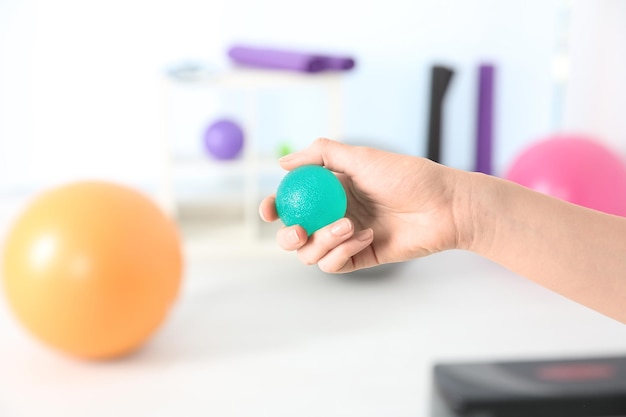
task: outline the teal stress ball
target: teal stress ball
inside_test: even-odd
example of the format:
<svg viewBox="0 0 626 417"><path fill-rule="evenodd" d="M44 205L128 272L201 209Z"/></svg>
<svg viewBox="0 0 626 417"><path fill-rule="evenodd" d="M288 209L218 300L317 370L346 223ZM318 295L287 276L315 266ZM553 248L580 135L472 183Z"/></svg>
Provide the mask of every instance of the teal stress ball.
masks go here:
<svg viewBox="0 0 626 417"><path fill-rule="evenodd" d="M346 194L342 185L334 173L323 167L316 165L305 165L297 168L287 173L280 183L276 193L276 210L283 223L288 226L299 225L303 227L309 235L321 228L343 217L346 213L347 203Z"/></svg>

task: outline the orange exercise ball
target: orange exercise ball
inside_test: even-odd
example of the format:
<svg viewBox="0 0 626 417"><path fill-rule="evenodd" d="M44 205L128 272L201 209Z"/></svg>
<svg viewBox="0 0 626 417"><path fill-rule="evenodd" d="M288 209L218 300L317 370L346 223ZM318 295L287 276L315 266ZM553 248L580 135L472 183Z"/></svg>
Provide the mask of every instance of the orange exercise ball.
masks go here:
<svg viewBox="0 0 626 417"><path fill-rule="evenodd" d="M8 233L4 248L2 276L8 303L20 322L41 341L70 355L88 359L110 359L130 353L145 343L164 321L178 293L182 277L183 259L177 226L148 197L129 187L103 181L82 181L54 188L35 198L18 217Z"/></svg>

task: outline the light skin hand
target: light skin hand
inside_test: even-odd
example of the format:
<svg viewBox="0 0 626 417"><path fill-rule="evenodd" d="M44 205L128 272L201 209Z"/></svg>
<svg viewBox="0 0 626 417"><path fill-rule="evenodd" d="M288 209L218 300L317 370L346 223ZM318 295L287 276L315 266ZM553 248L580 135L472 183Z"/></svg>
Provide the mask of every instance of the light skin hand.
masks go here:
<svg viewBox="0 0 626 417"><path fill-rule="evenodd" d="M323 165L336 173L347 193L348 207L346 217L308 236L300 226L284 227L277 234L278 243L284 249L297 252L301 262L317 265L326 272L348 272L385 263L399 262L450 249L464 249L490 259L508 269L589 308L626 324L626 218L600 212L563 201L496 177L453 169L422 158L390 153L370 148L350 146L321 138L305 150L288 156L280 161L283 168L290 170L305 164ZM267 221L276 221L275 196L267 196L259 206L261 217Z"/></svg>
<svg viewBox="0 0 626 417"><path fill-rule="evenodd" d="M462 206L464 199L455 194L456 184L467 180L462 172L447 168L426 159L382 151L370 148L350 146L326 139L318 139L309 148L282 158L279 163L285 170L292 170L299 166L309 164L322 165L335 172L346 190L349 205L345 217L317 231L307 238L306 232L300 226L282 227L277 234L277 242L284 250L297 251L299 259L306 264L317 264L325 272L348 272L385 263L399 262L462 246L470 240L467 231L457 227L455 208ZM278 220L275 205L275 195L270 195L261 202L259 209L262 219L270 222Z"/></svg>

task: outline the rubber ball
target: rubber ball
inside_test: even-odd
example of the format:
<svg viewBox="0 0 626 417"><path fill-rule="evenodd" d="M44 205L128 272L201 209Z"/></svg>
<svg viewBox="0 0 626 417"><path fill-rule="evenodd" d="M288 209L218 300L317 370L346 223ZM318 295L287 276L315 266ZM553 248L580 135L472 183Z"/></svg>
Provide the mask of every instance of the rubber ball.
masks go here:
<svg viewBox="0 0 626 417"><path fill-rule="evenodd" d="M235 121L227 119L221 119L212 123L205 132L204 137L204 143L207 150L214 158L221 160L227 160L234 159L239 156L242 150L244 142L244 134L242 128Z"/></svg>
<svg viewBox="0 0 626 417"><path fill-rule="evenodd" d="M281 181L276 191L276 210L283 223L288 226L299 225L303 227L309 235L323 227L341 218L345 215L347 207L347 197L342 184L333 172L321 166L313 165L305 165L288 172Z"/></svg>
<svg viewBox="0 0 626 417"><path fill-rule="evenodd" d="M616 153L598 139L579 135L556 135L539 141L526 148L512 163L505 175L506 178L532 189L575 204L612 214L626 216L626 165Z"/></svg>
<svg viewBox="0 0 626 417"><path fill-rule="evenodd" d="M129 187L108 182L84 181L65 185L46 191L34 198L18 216L8 232L3 254L2 277L9 306L23 326L44 344L70 355L87 359L110 359L131 353L144 344L160 327L174 303L181 284L183 259L177 226L148 197Z"/></svg>

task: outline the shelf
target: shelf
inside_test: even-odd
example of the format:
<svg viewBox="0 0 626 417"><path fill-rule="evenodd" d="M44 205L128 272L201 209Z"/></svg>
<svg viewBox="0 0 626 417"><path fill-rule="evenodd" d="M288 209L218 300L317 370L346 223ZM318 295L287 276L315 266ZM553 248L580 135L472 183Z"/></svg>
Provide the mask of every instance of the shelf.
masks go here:
<svg viewBox="0 0 626 417"><path fill-rule="evenodd" d="M318 85L339 83L345 76L345 72L339 71L335 72L307 73L288 71L268 70L233 67L234 68L224 71L218 71L210 72L202 77L195 79L185 79L181 80L171 77L167 77L172 81L182 85L199 86L210 86L235 90L248 90L269 89L318 84Z"/></svg>
<svg viewBox="0 0 626 417"><path fill-rule="evenodd" d="M190 259L220 259L218 260L248 258L258 256L262 257L273 256L279 257L290 254L279 247L274 236L269 234L253 241L244 238L240 239L234 237L246 232L244 225L231 224L233 225L226 225L220 228L211 228L211 230L204 233L187 233L183 234L183 250L186 256Z"/></svg>
<svg viewBox="0 0 626 417"><path fill-rule="evenodd" d="M252 168L256 171L263 172L278 172L282 171L277 161L277 158L265 158L257 157L253 159L245 157L231 160L217 160L202 156L174 156L171 161L172 167L182 175L189 175L191 176L216 174L233 176L244 175L246 171Z"/></svg>
<svg viewBox="0 0 626 417"><path fill-rule="evenodd" d="M179 209L177 222L189 256L207 258L218 258L244 256L248 256L261 253L265 255L278 255L285 251L279 248L275 238L276 233L282 225L280 221L269 223L264 222L257 216L252 222L254 227L251 227L251 221L246 221L245 206L224 201L219 204L208 202L202 203L197 200L192 204L183 206Z"/></svg>
<svg viewBox="0 0 626 417"><path fill-rule="evenodd" d="M264 114L260 111L260 97L269 89L314 87L322 89L327 96L323 107L328 117L322 130L340 138L342 108L341 85L345 72L329 72L313 74L283 71L233 68L225 71L203 71L201 76L181 79L167 75L163 97L165 101L168 96L167 89L173 86L199 88L198 92L208 95L221 94L221 89L243 93L236 110L246 133L245 147L239 159L222 161L201 153L188 156L172 154L169 138L168 111L171 107L164 101L163 131L164 163L161 198L163 207L179 223L190 253L221 257L231 254L271 253L282 253L275 241L275 235L281 223L268 224L259 219L258 206L263 197L276 191L281 179L286 173L279 165L276 156L269 156L263 153L259 131L260 119Z"/></svg>

